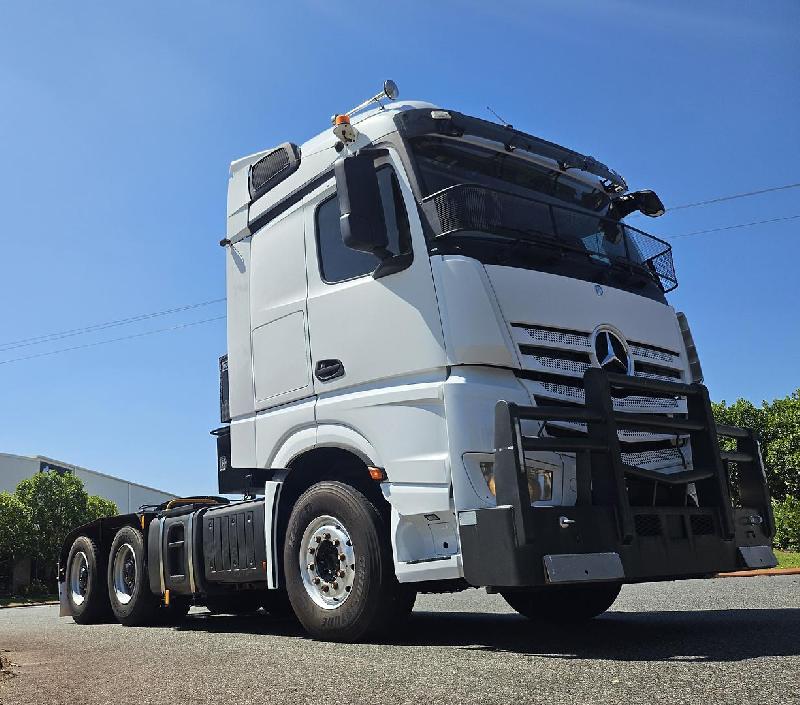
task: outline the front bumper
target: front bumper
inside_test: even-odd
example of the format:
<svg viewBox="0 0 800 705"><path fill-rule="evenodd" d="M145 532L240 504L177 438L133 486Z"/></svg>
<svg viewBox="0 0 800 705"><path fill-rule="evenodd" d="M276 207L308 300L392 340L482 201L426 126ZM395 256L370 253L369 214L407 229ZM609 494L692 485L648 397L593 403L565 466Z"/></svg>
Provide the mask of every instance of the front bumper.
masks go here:
<svg viewBox="0 0 800 705"><path fill-rule="evenodd" d="M497 507L460 512L458 517L465 579L475 586L520 587L560 583L603 581L631 582L696 577L747 567L772 567L777 563L770 546L775 527L758 442L751 430L718 426L714 421L707 389L701 384L684 384L612 374L593 368L584 373L586 404L582 407L525 407L498 401L495 416L495 480ZM663 433L690 435L694 468L667 475L623 463L618 437L618 427ZM578 498L575 506L531 507L524 460L524 452L550 451L576 453ZM687 397L688 412L685 418L615 412L611 398L628 393ZM676 506L631 506L626 480L632 478L669 486ZM522 421L558 421L579 421L587 425L587 436L578 438L529 437L522 434ZM735 462L739 501L732 503L729 466ZM720 452L718 435L736 438L736 451ZM686 484L693 482L699 506L687 506Z"/></svg>

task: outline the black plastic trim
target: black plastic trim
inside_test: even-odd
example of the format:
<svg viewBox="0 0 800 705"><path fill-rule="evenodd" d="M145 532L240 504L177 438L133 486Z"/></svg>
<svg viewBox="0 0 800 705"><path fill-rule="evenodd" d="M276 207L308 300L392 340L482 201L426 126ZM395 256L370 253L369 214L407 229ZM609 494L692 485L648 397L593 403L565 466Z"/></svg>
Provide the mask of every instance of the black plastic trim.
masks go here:
<svg viewBox="0 0 800 705"><path fill-rule="evenodd" d="M495 411L495 439L494 472L497 506L458 514L465 579L475 586L522 587L547 584L543 563L545 556L565 554L618 553L625 571L624 582L684 578L736 569L742 565L740 547L768 545L775 530L768 491L756 439L752 431L715 425L707 389L702 385L648 380L591 369L583 377L586 405L530 407L499 401ZM625 424L662 431L688 432L691 442L694 468L668 476L624 463L617 430ZM524 466L524 452L546 451L576 453L578 500L575 506L533 507ZM628 414L613 410L612 389L687 397L687 416ZM632 506L627 481L629 477L679 491L688 483L694 483L700 506ZM557 420L587 423L587 433L578 438L523 435L521 420ZM732 506L726 462L736 462L741 508ZM729 435L738 439L735 454L721 454L717 435Z"/></svg>

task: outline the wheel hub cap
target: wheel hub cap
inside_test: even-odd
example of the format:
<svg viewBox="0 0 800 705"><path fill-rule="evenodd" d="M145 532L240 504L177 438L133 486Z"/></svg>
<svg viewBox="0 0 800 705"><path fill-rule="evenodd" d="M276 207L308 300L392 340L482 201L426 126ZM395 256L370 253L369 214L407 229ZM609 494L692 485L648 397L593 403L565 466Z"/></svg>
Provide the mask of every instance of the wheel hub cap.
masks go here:
<svg viewBox="0 0 800 705"><path fill-rule="evenodd" d="M301 575L306 592L316 604L324 609L337 609L348 599L354 583L356 558L354 548L348 531L338 519L327 515L318 517L311 522L306 529L302 538L299 558Z"/></svg>

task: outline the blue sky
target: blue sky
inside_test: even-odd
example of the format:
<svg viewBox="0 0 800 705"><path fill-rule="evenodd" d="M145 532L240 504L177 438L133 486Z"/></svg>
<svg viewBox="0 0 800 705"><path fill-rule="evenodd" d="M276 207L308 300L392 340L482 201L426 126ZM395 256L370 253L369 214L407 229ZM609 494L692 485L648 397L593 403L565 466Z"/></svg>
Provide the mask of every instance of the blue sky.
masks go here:
<svg viewBox="0 0 800 705"><path fill-rule="evenodd" d="M796 1L643 3L632 0L473 3L469 2L332 3L301 1L290 3L4 3L0 31L0 228L4 245L0 267L0 344L224 296L223 252L216 244L224 230L227 165L236 157L288 140L301 142L328 126L329 116L367 98L389 76L399 84L401 97L425 99L483 117L488 104L513 125L593 155L624 174L632 188L655 188L668 206L800 181L799 5ZM215 448L208 431L218 425L217 357L225 351L224 320L165 333L1 366L0 452L48 455L176 492L216 491ZM798 388L800 220L674 240L680 286L670 301L689 315L713 398L772 399ZM800 188L702 208L685 209L642 224L656 234L670 235L800 213ZM1 350L0 360L222 316L223 303L41 346Z"/></svg>

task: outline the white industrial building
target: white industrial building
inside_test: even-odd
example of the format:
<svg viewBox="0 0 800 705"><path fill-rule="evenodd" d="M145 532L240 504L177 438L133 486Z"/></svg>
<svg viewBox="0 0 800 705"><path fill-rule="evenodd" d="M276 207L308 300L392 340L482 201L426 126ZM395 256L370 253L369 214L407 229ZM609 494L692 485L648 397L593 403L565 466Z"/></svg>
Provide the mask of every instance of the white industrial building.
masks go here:
<svg viewBox="0 0 800 705"><path fill-rule="evenodd" d="M63 473L68 472L74 474L83 481L86 491L91 495L97 495L114 501L121 513L135 512L142 504L159 504L175 497L175 495L133 482L43 456L25 456L0 453L0 492L5 491L13 493L20 481L41 472L49 471Z"/></svg>

